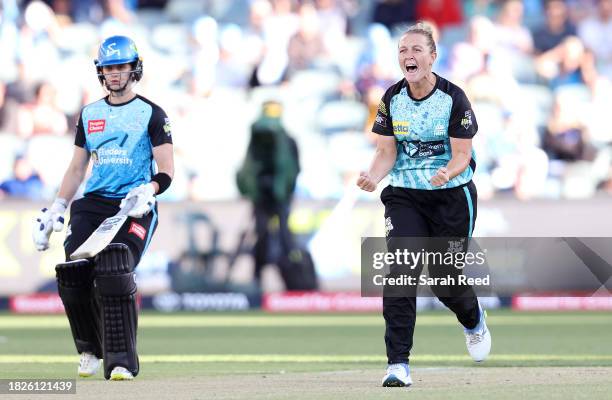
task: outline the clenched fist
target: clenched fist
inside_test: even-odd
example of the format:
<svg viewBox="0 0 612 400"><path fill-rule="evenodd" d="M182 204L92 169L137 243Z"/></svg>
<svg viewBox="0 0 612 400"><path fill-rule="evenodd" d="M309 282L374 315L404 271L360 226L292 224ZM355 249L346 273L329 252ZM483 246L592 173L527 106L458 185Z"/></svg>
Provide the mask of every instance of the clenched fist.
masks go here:
<svg viewBox="0 0 612 400"><path fill-rule="evenodd" d="M363 190L365 191L372 192L376 190L377 184L370 176L369 174L365 172L361 172L359 177L357 181L357 186Z"/></svg>
<svg viewBox="0 0 612 400"><path fill-rule="evenodd" d="M449 176L448 171L446 167L442 167L437 170L436 175L431 178L430 183L434 186L436 187L445 185L449 180Z"/></svg>

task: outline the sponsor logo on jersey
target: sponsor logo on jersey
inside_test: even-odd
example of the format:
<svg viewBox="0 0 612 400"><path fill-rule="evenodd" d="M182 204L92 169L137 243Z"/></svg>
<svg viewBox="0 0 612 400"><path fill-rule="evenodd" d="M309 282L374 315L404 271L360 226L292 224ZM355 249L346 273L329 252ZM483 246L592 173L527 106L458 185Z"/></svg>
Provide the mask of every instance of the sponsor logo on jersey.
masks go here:
<svg viewBox="0 0 612 400"><path fill-rule="evenodd" d="M446 133L446 129L445 124L443 120L435 120L434 123L434 128L433 133L434 131L434 136L445 136L447 132Z"/></svg>
<svg viewBox="0 0 612 400"><path fill-rule="evenodd" d="M378 112L375 119L375 123L384 128L387 128L386 117L379 112Z"/></svg>
<svg viewBox="0 0 612 400"><path fill-rule="evenodd" d="M165 118L165 122L163 126L163 129L167 136L171 136L171 127L170 123L169 118Z"/></svg>
<svg viewBox="0 0 612 400"><path fill-rule="evenodd" d="M103 119L99 120L89 120L88 123L88 128L87 133L90 134L94 133L103 132L105 128L105 123L107 122Z"/></svg>
<svg viewBox="0 0 612 400"><path fill-rule="evenodd" d="M444 141L423 142L419 141L402 141L404 151L409 157L414 158L422 158L441 155L445 153Z"/></svg>
<svg viewBox="0 0 612 400"><path fill-rule="evenodd" d="M379 104L378 111L385 116L389 115L387 113L386 106L383 100Z"/></svg>
<svg viewBox="0 0 612 400"><path fill-rule="evenodd" d="M131 222L130 227L128 233L132 233L139 237L142 240L144 240L147 232L145 228L139 224L135 222Z"/></svg>
<svg viewBox="0 0 612 400"><path fill-rule="evenodd" d="M91 158L93 162L94 165L99 165L99 156L97 150L92 150L91 153Z"/></svg>
<svg viewBox="0 0 612 400"><path fill-rule="evenodd" d="M461 121L461 126L465 129L467 130L471 125L472 127L472 114L471 110L466 110L464 116Z"/></svg>
<svg viewBox="0 0 612 400"><path fill-rule="evenodd" d="M109 164L116 165L131 165L134 161L128 156L128 152L126 149L100 148L91 151L91 157L94 165L105 165Z"/></svg>
<svg viewBox="0 0 612 400"><path fill-rule="evenodd" d="M409 121L393 121L393 128L394 134L399 135L407 135L411 132L410 131L409 127L410 125Z"/></svg>

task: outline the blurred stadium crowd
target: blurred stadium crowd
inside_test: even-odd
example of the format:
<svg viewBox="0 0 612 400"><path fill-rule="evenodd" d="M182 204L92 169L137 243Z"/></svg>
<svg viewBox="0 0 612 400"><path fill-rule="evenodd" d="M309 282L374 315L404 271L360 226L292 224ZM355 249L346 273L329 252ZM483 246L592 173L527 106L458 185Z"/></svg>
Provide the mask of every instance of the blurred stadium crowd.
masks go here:
<svg viewBox="0 0 612 400"><path fill-rule="evenodd" d="M298 181L297 197L314 199L337 198L360 170L367 168L374 145L370 128L383 90L402 77L396 61L396 42L401 29L417 19L429 20L436 28L439 55L433 70L464 88L471 99L480 129L474 141L478 164L476 181L481 199L510 194L518 198L586 198L601 193L612 193L612 126L607 119L612 101L612 0L468 0L295 0L62 0L34 1L0 0L0 199L12 196L46 200L53 197L72 153L74 126L82 106L104 95L97 79L93 62L99 42L109 35L124 34L134 39L144 60L144 77L136 91L162 106L171 117L176 153L176 175L171 189L163 195L166 200L221 200L238 198L234 175L241 163L249 140L249 127L264 100L277 99L284 103L284 124L300 146L302 172Z"/></svg>

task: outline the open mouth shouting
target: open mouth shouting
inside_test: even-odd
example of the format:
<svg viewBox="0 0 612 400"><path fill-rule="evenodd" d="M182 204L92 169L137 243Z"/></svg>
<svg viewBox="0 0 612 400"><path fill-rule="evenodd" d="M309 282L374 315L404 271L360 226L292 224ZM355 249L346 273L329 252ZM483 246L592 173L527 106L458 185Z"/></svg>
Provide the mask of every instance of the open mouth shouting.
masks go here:
<svg viewBox="0 0 612 400"><path fill-rule="evenodd" d="M405 69L408 74L413 75L417 73L418 72L418 68L417 64L413 61L410 61L405 64Z"/></svg>

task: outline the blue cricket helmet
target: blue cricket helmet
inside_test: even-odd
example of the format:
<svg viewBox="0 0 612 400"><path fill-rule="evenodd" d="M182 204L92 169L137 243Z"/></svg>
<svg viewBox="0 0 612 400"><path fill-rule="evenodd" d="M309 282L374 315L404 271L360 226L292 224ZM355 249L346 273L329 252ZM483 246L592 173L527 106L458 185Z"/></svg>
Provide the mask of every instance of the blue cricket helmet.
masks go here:
<svg viewBox="0 0 612 400"><path fill-rule="evenodd" d="M106 66L124 64L133 64L132 77L134 81L138 81L142 78L143 68L142 62L135 44L131 39L125 36L113 36L104 40L101 44L98 51L98 59L94 60L100 82L104 85L104 78L102 74L102 67Z"/></svg>

